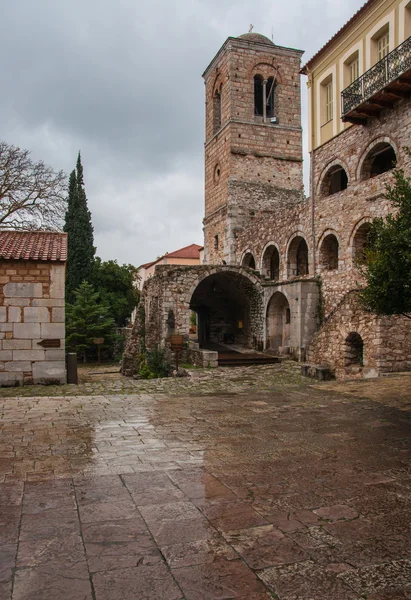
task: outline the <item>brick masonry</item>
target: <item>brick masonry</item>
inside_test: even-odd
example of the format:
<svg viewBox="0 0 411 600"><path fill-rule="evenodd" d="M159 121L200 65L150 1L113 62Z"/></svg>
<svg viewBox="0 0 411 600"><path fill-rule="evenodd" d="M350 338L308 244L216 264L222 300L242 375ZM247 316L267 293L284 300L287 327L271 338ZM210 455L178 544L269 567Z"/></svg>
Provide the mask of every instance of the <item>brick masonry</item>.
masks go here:
<svg viewBox="0 0 411 600"><path fill-rule="evenodd" d="M1 260L0 265L0 385L19 385L35 383L49 383L53 382L64 383L66 379L65 364L65 320L64 301L65 267L64 263L57 263L14 260ZM47 350L38 343L46 339L57 339L60 347Z"/></svg>

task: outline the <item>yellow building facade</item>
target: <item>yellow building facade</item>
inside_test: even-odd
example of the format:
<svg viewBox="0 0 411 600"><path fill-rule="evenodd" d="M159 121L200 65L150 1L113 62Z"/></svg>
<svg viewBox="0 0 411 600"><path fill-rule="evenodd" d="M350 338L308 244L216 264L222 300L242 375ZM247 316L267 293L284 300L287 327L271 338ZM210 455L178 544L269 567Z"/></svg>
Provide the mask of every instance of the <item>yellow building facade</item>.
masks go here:
<svg viewBox="0 0 411 600"><path fill-rule="evenodd" d="M369 0L359 10L314 56L301 71L308 76L308 125L309 151L314 150L351 126L350 115L346 118L342 94L346 89L346 98L362 94L367 98L367 91L384 76L387 61L397 60L396 51L411 35L411 0ZM401 58L405 54L399 52ZM364 85L369 86L364 91Z"/></svg>

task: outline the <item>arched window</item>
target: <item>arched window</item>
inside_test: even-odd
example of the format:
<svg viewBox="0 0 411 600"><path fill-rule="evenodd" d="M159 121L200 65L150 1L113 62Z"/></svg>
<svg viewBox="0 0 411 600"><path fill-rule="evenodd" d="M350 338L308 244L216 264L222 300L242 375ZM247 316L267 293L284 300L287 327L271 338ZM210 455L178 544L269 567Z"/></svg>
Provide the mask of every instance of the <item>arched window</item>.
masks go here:
<svg viewBox="0 0 411 600"><path fill-rule="evenodd" d="M361 177L363 179L368 179L386 172L394 168L397 160L396 154L394 149L388 142L380 142L371 149L367 155L363 163Z"/></svg>
<svg viewBox="0 0 411 600"><path fill-rule="evenodd" d="M348 184L348 177L346 172L344 168L340 165L333 165L327 172L324 177L321 187L321 195L325 196L329 196L333 194L337 193L346 189Z"/></svg>
<svg viewBox="0 0 411 600"><path fill-rule="evenodd" d="M277 281L280 276L280 258L279 253L277 249L274 245L269 245L264 252L262 260L262 267L263 275L271 280Z"/></svg>
<svg viewBox="0 0 411 600"><path fill-rule="evenodd" d="M354 236L353 241L353 256L355 264L360 264L364 262L365 258L365 254L364 251L366 247L367 243L368 236L371 228L371 223L367 222L361 225L357 230Z"/></svg>
<svg viewBox="0 0 411 600"><path fill-rule="evenodd" d="M264 112L263 103L264 105L263 98L263 90L264 86L263 81L263 77L260 75L255 75L254 78L254 115L263 117Z"/></svg>
<svg viewBox="0 0 411 600"><path fill-rule="evenodd" d="M320 250L320 266L322 270L338 270L338 264L339 244L337 239L334 234L328 234L323 240Z"/></svg>
<svg viewBox="0 0 411 600"><path fill-rule="evenodd" d="M221 127L221 101L222 85L220 85L219 89L216 90L213 97L213 134L217 133Z"/></svg>
<svg viewBox="0 0 411 600"><path fill-rule="evenodd" d="M255 116L270 118L274 116L275 98L275 81L274 76L265 81L261 75L258 74L254 76L254 112Z"/></svg>
<svg viewBox="0 0 411 600"><path fill-rule="evenodd" d="M242 263L243 266L250 268L255 270L256 266L255 260L253 255L251 252L247 252L244 257Z"/></svg>
<svg viewBox="0 0 411 600"><path fill-rule="evenodd" d="M345 351L344 355L345 361L345 367L362 367L364 363L363 359L364 351L364 344L362 339L360 335L356 332L351 332L347 337L345 341Z"/></svg>
<svg viewBox="0 0 411 600"><path fill-rule="evenodd" d="M301 276L306 276L309 272L308 249L307 243L302 236L296 236L292 241L289 247L287 264L288 268L288 277Z"/></svg>

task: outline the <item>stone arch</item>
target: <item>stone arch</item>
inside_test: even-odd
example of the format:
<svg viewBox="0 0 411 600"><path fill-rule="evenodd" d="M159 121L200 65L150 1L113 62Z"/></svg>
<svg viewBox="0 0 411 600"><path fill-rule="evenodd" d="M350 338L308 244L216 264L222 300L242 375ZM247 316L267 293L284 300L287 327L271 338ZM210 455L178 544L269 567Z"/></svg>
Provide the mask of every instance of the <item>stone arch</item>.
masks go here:
<svg viewBox="0 0 411 600"><path fill-rule="evenodd" d="M269 242L263 250L261 258L261 274L265 277L271 279L269 280L278 281L280 277L280 255L278 247L274 242Z"/></svg>
<svg viewBox="0 0 411 600"><path fill-rule="evenodd" d="M335 231L331 230L326 230L321 237L318 244L319 252L319 267L321 271L329 271L338 270L339 264L339 240Z"/></svg>
<svg viewBox="0 0 411 600"><path fill-rule="evenodd" d="M350 243L351 252L353 264L361 264L364 260L364 249L367 241L367 237L369 232L371 228L372 218L370 217L365 217L357 223L353 229L351 236Z"/></svg>
<svg viewBox="0 0 411 600"><path fill-rule="evenodd" d="M344 345L344 365L346 370L351 371L354 369L361 369L364 365L364 343L363 339L359 333L355 331L348 334L345 338Z"/></svg>
<svg viewBox="0 0 411 600"><path fill-rule="evenodd" d="M321 196L326 197L342 191L347 188L349 181L348 169L345 163L339 159L335 159L326 165L321 174L317 188L317 194Z"/></svg>
<svg viewBox="0 0 411 600"><path fill-rule="evenodd" d="M283 78L282 71L280 67L268 62L257 62L259 63L254 64L248 72L248 77L253 78L257 73L268 79L271 76L275 77L276 85L283 84Z"/></svg>
<svg viewBox="0 0 411 600"><path fill-rule="evenodd" d="M248 251L244 252L241 261L241 266L250 268L251 269L255 270L256 268L256 262L254 256L254 255L250 250L246 250Z"/></svg>
<svg viewBox="0 0 411 600"><path fill-rule="evenodd" d="M388 164L395 158L395 162L397 162L399 154L397 144L388 136L382 136L375 138L367 145L360 158L357 169L357 180L365 180L392 169L395 164ZM386 158L386 160L382 161L381 157ZM377 158L379 162L376 162Z"/></svg>
<svg viewBox="0 0 411 600"><path fill-rule="evenodd" d="M289 240L287 248L287 277L289 278L307 275L309 274L309 251L307 242L302 232L296 232Z"/></svg>
<svg viewBox="0 0 411 600"><path fill-rule="evenodd" d="M243 269L220 268L211 271L197 282L192 291L189 303L189 308L197 313L198 323L198 335L200 346L205 347L212 344L234 343L246 347L262 349L263 343L263 326L264 316L262 288L258 278L252 276Z"/></svg>
<svg viewBox="0 0 411 600"><path fill-rule="evenodd" d="M267 305L266 314L266 348L279 353L284 353L283 348L290 346L290 337L291 315L289 302L284 292L276 291L271 297Z"/></svg>

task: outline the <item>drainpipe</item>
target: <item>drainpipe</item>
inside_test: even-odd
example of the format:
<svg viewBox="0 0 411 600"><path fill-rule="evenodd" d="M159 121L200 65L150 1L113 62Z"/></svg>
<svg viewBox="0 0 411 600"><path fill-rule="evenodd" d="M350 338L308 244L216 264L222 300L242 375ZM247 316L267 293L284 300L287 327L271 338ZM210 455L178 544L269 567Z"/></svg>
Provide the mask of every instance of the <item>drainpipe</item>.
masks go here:
<svg viewBox="0 0 411 600"><path fill-rule="evenodd" d="M310 180L311 212L312 245L313 245L312 255L313 275L316 276L316 246L315 223L315 188L314 177L315 169L314 152L315 138L314 115L315 114L314 107L313 79L311 74L311 85L310 89L311 99L310 106L311 104L311 113L310 117L311 121L311 142L310 163Z"/></svg>

